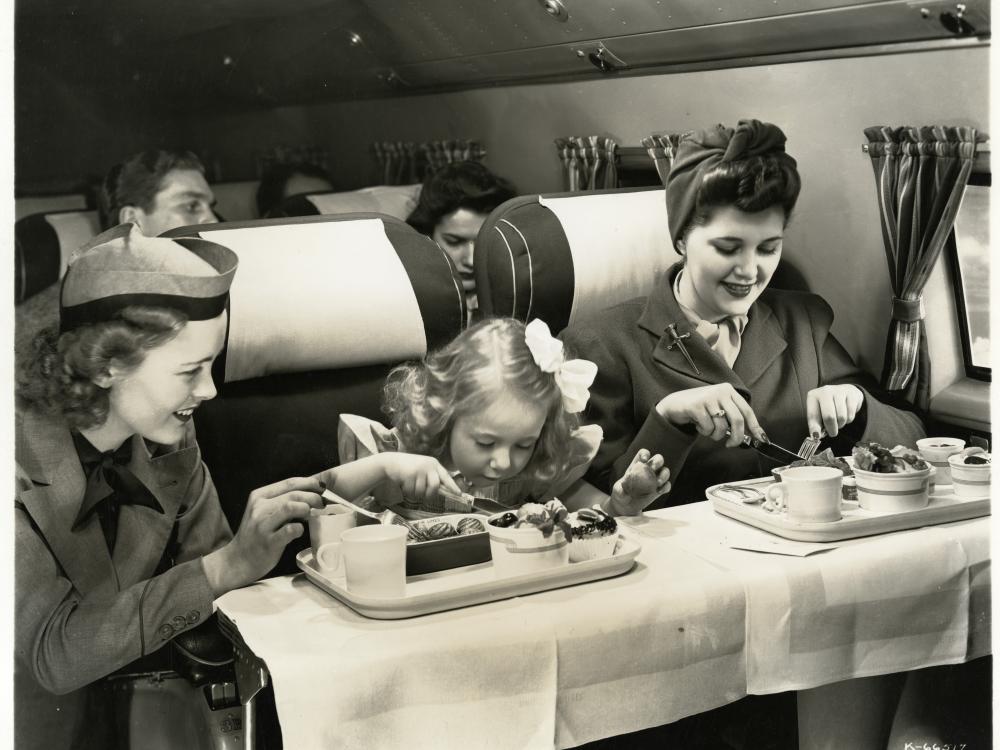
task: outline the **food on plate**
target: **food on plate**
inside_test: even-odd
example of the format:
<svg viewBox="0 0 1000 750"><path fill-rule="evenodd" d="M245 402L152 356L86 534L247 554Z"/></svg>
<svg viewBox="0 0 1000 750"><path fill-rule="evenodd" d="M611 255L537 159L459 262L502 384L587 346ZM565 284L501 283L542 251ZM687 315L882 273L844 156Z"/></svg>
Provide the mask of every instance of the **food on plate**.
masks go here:
<svg viewBox="0 0 1000 750"><path fill-rule="evenodd" d="M623 478L622 485L622 491L633 497L644 497L656 491L657 485L657 475L647 461L635 461L628 468Z"/></svg>
<svg viewBox="0 0 1000 750"><path fill-rule="evenodd" d="M983 465L991 465L991 454L985 451L985 449L977 447L972 447L964 450L960 453L960 458L956 460L963 464L968 466Z"/></svg>
<svg viewBox="0 0 1000 750"><path fill-rule="evenodd" d="M464 535L484 532L485 528L482 521L478 518L468 517L460 520L456 525L458 534Z"/></svg>
<svg viewBox="0 0 1000 750"><path fill-rule="evenodd" d="M919 455L904 446L896 446L890 450L875 442L858 443L852 451L852 455L856 469L877 473L908 473L928 470L930 466Z"/></svg>
<svg viewBox="0 0 1000 750"><path fill-rule="evenodd" d="M539 529L545 537L549 537L557 527L562 529L568 541L572 541L572 534L567 520L568 512L564 505L558 500L553 499L544 504L534 503L525 503L515 512L507 512L491 517L488 521L490 525L502 528L520 528L533 527Z"/></svg>
<svg viewBox="0 0 1000 750"><path fill-rule="evenodd" d="M570 562L578 562L609 557L614 553L618 538L618 525L614 518L601 509L598 504L569 514L567 520L572 532L571 538L574 543L570 547Z"/></svg>
<svg viewBox="0 0 1000 750"><path fill-rule="evenodd" d="M434 541L462 535L468 535L485 532L485 527L482 519L471 516L463 517L454 523L454 516L449 516L451 521L438 518L424 519L410 522L408 540L410 542L423 542Z"/></svg>

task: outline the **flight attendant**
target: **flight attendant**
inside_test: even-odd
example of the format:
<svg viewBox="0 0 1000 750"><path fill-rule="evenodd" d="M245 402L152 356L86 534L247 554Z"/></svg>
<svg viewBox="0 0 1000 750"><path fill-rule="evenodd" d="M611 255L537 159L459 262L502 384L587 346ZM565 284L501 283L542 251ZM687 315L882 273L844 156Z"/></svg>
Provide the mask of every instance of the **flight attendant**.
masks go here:
<svg viewBox="0 0 1000 750"><path fill-rule="evenodd" d="M764 465L754 452L736 447L746 434L796 449L807 435L828 436L836 453L843 456L858 439L913 446L925 432L916 414L884 403L874 380L860 370L831 332L834 311L817 295L768 288L783 251L784 233L799 194L800 182L795 160L784 151L785 136L777 126L748 119L734 128L720 126L683 135L665 187L672 246L681 259L647 298L630 301L567 328L561 336L575 352L599 365L586 418L604 428L604 440L587 478L605 491L621 476L640 447L663 455L673 481L669 504L703 501L706 486L766 474L776 463Z"/></svg>
<svg viewBox="0 0 1000 750"><path fill-rule="evenodd" d="M15 729L17 748L115 748L112 694L103 678L156 650L212 615L216 597L257 580L273 568L287 543L302 534L310 508L321 507L322 484L315 478L291 478L251 492L237 534L231 533L195 438L193 416L201 404L217 395L210 371L226 337L228 292L238 264L235 254L219 244L196 238L150 238L135 224L124 224L105 232L79 251L63 280L59 311L60 331L41 338L34 358L22 366L17 387L15 521ZM439 481L458 489L436 459L416 455L403 466L386 467L377 456L326 473L342 495L354 497L383 480L436 488Z"/></svg>

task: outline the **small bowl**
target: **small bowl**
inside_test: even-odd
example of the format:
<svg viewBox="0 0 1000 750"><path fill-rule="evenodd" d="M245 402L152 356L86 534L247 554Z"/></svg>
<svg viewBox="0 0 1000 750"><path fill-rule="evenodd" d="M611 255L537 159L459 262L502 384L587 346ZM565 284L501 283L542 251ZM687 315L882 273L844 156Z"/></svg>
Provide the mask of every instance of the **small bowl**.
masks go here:
<svg viewBox="0 0 1000 750"><path fill-rule="evenodd" d="M884 473L867 471L854 467L858 503L861 508L876 512L903 512L919 509L928 506L934 468L929 466L927 469L902 473Z"/></svg>
<svg viewBox="0 0 1000 750"><path fill-rule="evenodd" d="M935 483L942 485L952 485L949 460L950 456L961 452L965 446L965 441L957 438L931 438L917 439L916 444L918 452L924 460L935 468L937 473Z"/></svg>
<svg viewBox="0 0 1000 750"><path fill-rule="evenodd" d="M991 489L991 464L966 464L965 459L969 456L953 455L949 459L954 494L959 497L976 498L989 497ZM977 454L986 458L990 458L990 453Z"/></svg>
<svg viewBox="0 0 1000 750"><path fill-rule="evenodd" d="M534 573L568 564L569 558L569 544L563 531L557 528L546 538L537 527L506 528L495 526L490 522L504 514L498 513L486 519L494 568L498 576L510 576Z"/></svg>

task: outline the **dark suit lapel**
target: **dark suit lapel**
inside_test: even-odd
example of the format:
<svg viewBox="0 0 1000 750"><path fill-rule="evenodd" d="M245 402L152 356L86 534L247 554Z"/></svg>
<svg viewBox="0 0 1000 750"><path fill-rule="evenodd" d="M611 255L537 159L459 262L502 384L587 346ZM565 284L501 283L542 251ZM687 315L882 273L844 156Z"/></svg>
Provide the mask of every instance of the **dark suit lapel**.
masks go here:
<svg viewBox="0 0 1000 750"><path fill-rule="evenodd" d="M16 460L32 480L35 488L19 493L19 498L38 527L63 570L79 592L91 592L115 582L115 574L96 515L83 528L72 530L81 506L85 489L85 478L68 427L62 422L28 413L22 416L22 424L17 437Z"/></svg>
<svg viewBox="0 0 1000 750"><path fill-rule="evenodd" d="M744 382L708 344L682 312L673 294L673 282L681 265L672 268L650 295L645 308L637 323L657 339L652 352L653 360L684 381L675 389L727 382L746 394L748 390ZM685 350L691 358L693 365L684 354Z"/></svg>
<svg viewBox="0 0 1000 750"><path fill-rule="evenodd" d="M121 508L114 559L123 587L150 576L163 554L187 488L187 478L191 476L199 457L195 446L153 457L143 439L133 435L132 458L129 467L132 472L154 495L163 509L163 513L142 506L126 505Z"/></svg>
<svg viewBox="0 0 1000 750"><path fill-rule="evenodd" d="M734 370L747 386L752 386L781 355L788 346L781 328L767 303L758 299L751 308L748 322L742 336L740 353L734 364Z"/></svg>

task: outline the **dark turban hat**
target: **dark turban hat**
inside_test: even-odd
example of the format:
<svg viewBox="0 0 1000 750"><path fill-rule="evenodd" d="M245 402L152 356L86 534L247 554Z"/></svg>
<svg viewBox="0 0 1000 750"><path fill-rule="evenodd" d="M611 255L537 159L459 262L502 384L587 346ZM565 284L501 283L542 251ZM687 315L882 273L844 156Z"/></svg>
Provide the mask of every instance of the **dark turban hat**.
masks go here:
<svg viewBox="0 0 1000 750"><path fill-rule="evenodd" d="M135 305L172 308L185 314L189 320L208 320L218 316L226 309L227 296L238 264L237 254L222 245L198 238L181 238L145 237L136 224L126 223L112 228L94 238L75 253L64 278L60 298L60 329L64 332L83 326L111 320L124 308Z"/></svg>
<svg viewBox="0 0 1000 750"><path fill-rule="evenodd" d="M786 154L784 148L786 138L782 130L775 125L753 120L739 120L738 126L734 129L718 125L709 129L685 133L681 138L666 181L666 202L671 239L675 244L695 212L698 193L705 175L722 163L738 161L757 156L779 154L794 167L796 161Z"/></svg>

